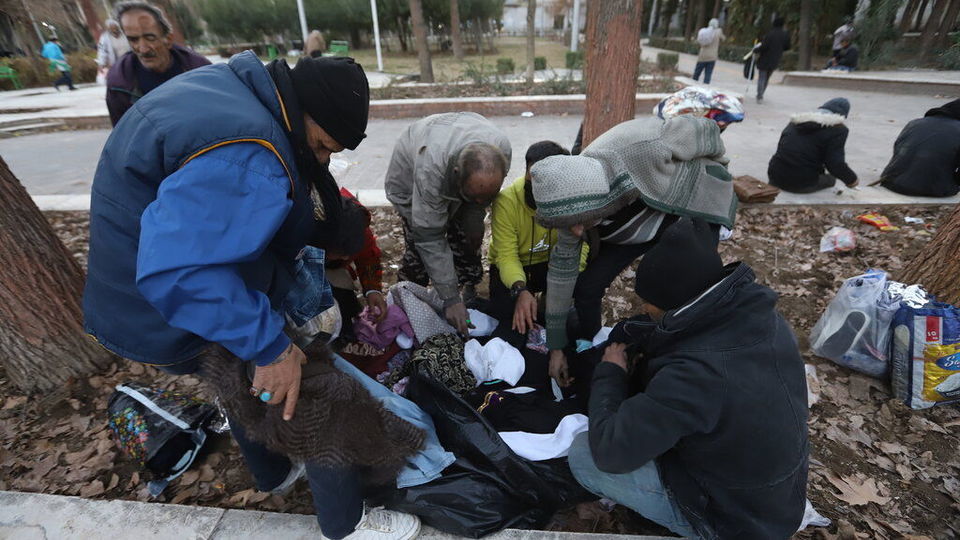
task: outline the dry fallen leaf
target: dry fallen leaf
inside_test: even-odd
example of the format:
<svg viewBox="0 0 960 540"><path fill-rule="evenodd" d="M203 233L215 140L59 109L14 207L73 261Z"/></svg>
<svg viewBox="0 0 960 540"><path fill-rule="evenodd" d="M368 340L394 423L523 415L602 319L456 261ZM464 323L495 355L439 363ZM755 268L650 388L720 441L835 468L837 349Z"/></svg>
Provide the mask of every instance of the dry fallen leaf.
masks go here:
<svg viewBox="0 0 960 540"><path fill-rule="evenodd" d="M106 490L111 490L115 488L118 484L119 482L119 477L116 473L112 473L111 478L107 486L106 485Z"/></svg>
<svg viewBox="0 0 960 540"><path fill-rule="evenodd" d="M13 396L8 398L7 398L2 408L5 410L11 409L19 406L27 402L27 396Z"/></svg>
<svg viewBox="0 0 960 540"><path fill-rule="evenodd" d="M198 480L200 475L199 471L193 470L189 470L184 473L181 477L180 484L186 486L192 485Z"/></svg>
<svg viewBox="0 0 960 540"><path fill-rule="evenodd" d="M80 489L80 496L86 498L97 496L104 493L105 489L103 484L101 480L96 480Z"/></svg>
<svg viewBox="0 0 960 540"><path fill-rule="evenodd" d="M202 482L211 482L216 476L216 474L212 467L208 464L204 464L201 468L199 474L199 480Z"/></svg>
<svg viewBox="0 0 960 540"><path fill-rule="evenodd" d="M196 487L192 486L182 490L176 494L170 502L170 504L179 504L187 499L196 495L197 491Z"/></svg>
<svg viewBox="0 0 960 540"><path fill-rule="evenodd" d="M890 501L890 498L881 496L878 492L878 486L876 482L873 478L866 478L860 479L853 477L840 477L831 471L828 471L826 477L829 482L840 491L840 495L834 495L839 499L853 506L861 506L873 502L883 505Z"/></svg>

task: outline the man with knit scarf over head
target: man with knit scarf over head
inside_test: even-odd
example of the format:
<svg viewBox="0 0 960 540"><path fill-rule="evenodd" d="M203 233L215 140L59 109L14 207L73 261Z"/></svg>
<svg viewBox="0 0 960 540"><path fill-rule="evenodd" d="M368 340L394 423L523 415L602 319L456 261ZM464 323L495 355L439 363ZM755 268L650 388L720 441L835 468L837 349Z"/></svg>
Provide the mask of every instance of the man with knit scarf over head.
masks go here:
<svg viewBox="0 0 960 540"><path fill-rule="evenodd" d="M328 306L321 287L323 255L306 246L312 237L337 228L341 197L328 168L330 154L357 147L365 136L370 99L364 70L350 58L302 58L292 71L282 59L266 66L249 50L223 63L189 71L156 88L133 105L121 118L105 145L92 187L89 270L83 300L85 330L115 354L177 375L197 372L201 353L217 343L251 367L250 401L270 406L281 423L293 419L300 388L303 353L285 333L285 319L312 318ZM287 490L306 469L321 530L331 540L347 537L410 538L420 529L413 516L375 511L364 515L361 472L355 467L331 467L309 462L298 466L247 436L244 424L231 420L231 430L261 491Z"/></svg>
<svg viewBox="0 0 960 540"><path fill-rule="evenodd" d="M698 216L717 226L732 228L737 204L717 123L711 119L682 115L665 120L658 118L635 119L615 126L596 139L578 156L550 156L531 167L538 223L561 230L558 241L551 252L548 269L546 305L547 345L550 350L550 374L563 388L572 384L567 363L567 316L573 300L579 320L580 337L590 339L601 327L601 305L607 287L623 270L655 244L665 229L680 216ZM577 275L581 243L589 238L591 258L584 272Z"/></svg>

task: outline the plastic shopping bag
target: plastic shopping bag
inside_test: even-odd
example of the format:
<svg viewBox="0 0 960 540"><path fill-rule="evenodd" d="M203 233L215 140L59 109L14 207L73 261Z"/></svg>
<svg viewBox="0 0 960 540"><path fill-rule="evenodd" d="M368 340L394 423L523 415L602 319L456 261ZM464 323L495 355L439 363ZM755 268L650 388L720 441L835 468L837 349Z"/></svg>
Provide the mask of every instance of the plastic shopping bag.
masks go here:
<svg viewBox="0 0 960 540"><path fill-rule="evenodd" d="M895 314L891 351L893 369L892 380L894 395L914 409L928 408L938 404L960 401L960 309L945 303L934 303L922 308L916 308L905 305Z"/></svg>
<svg viewBox="0 0 960 540"><path fill-rule="evenodd" d="M900 304L900 298L891 296L887 291L887 274L881 270L869 270L864 274L847 279L812 330L810 336L811 350L816 354L844 366L877 378L884 377L889 371L889 350L891 322Z"/></svg>

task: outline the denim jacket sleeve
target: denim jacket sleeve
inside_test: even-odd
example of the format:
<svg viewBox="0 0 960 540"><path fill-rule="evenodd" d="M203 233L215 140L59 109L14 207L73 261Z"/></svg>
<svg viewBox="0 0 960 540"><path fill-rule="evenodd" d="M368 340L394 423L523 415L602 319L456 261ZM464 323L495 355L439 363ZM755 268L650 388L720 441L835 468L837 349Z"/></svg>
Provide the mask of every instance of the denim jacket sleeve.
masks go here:
<svg viewBox="0 0 960 540"><path fill-rule="evenodd" d="M280 162L269 150L254 143L234 143L210 151L195 158L162 182L156 200L147 207L142 216L137 266L137 286L141 293L164 317L171 326L183 329L220 344L241 358L264 366L280 355L290 342L283 332L284 316L273 310L266 294L247 287L239 272L239 264L256 260L266 248L291 209L292 202L288 197L290 182Z"/></svg>

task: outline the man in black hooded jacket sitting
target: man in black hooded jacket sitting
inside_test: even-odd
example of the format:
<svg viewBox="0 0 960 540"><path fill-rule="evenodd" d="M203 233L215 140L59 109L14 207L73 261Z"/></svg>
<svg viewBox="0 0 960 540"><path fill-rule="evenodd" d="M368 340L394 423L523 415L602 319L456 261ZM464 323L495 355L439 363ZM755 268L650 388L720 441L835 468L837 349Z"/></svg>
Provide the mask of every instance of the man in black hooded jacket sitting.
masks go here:
<svg viewBox="0 0 960 540"><path fill-rule="evenodd" d="M589 403L590 431L577 437L569 452L569 465L578 482L594 493L614 500L683 536L699 538L788 538L798 530L805 510L808 454L806 383L803 362L790 326L776 310L777 293L755 282L753 271L743 262L723 266L717 250L717 233L706 222L683 218L666 230L660 242L644 256L636 271L636 288L645 314L619 323L612 333L601 362L595 369ZM627 358L641 355L633 365Z"/></svg>
<svg viewBox="0 0 960 540"><path fill-rule="evenodd" d="M939 107L928 110L924 117L910 121L901 132L894 144L893 155L881 175L882 185L892 191L910 196L950 197L960 192L960 98Z"/></svg>

